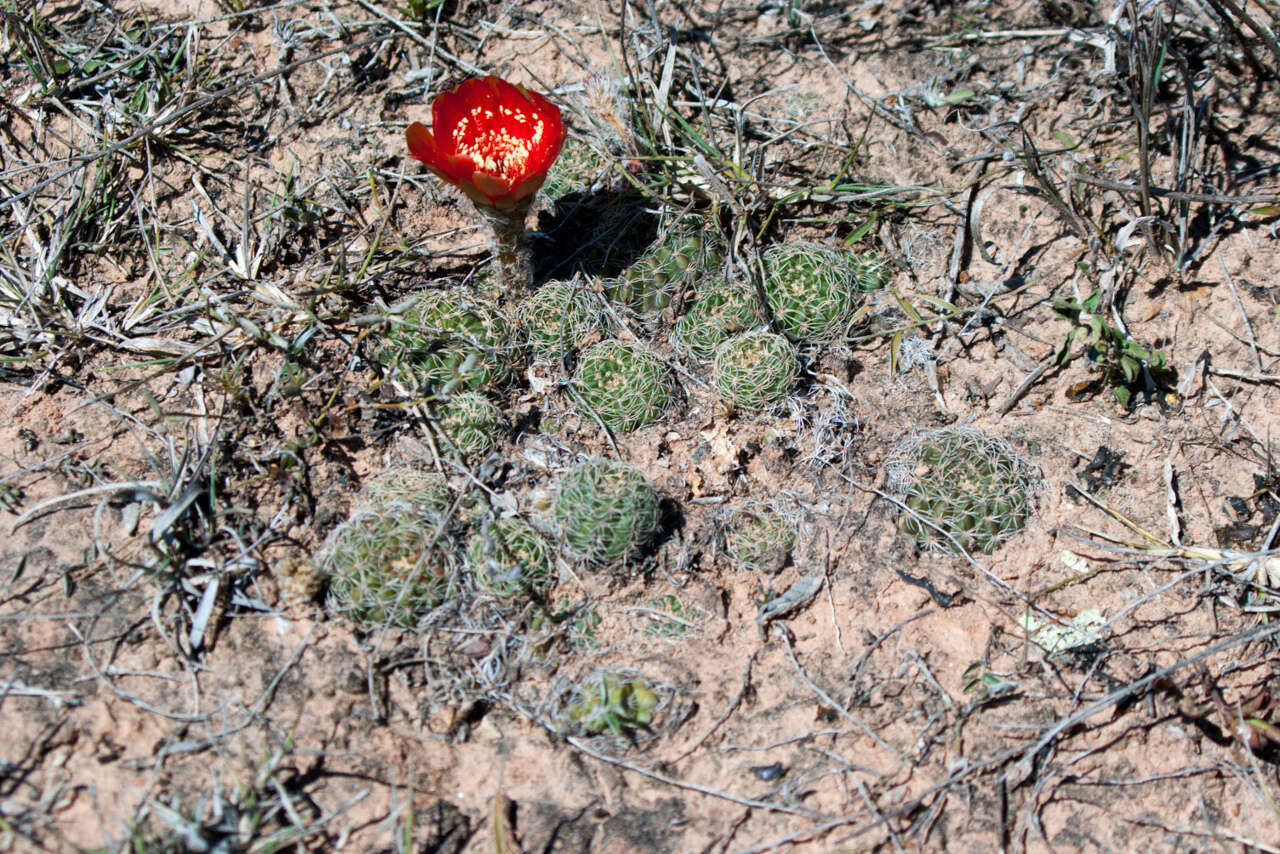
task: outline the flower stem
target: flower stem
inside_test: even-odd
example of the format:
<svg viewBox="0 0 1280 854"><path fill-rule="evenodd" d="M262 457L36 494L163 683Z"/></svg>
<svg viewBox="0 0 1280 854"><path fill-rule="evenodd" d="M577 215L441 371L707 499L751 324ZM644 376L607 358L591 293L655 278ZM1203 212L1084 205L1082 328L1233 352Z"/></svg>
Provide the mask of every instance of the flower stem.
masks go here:
<svg viewBox="0 0 1280 854"><path fill-rule="evenodd" d="M530 204L523 204L507 210L481 207L477 205L477 209L493 228L496 278L501 288L509 294L525 294L532 288L532 263L525 239L525 221Z"/></svg>

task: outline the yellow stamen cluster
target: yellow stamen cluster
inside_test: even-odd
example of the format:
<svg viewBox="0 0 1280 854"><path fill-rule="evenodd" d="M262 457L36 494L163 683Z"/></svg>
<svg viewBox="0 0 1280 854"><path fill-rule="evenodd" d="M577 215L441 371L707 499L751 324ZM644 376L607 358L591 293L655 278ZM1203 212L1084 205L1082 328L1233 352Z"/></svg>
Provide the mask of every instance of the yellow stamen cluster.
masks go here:
<svg viewBox="0 0 1280 854"><path fill-rule="evenodd" d="M499 106L498 110L507 120L500 124L494 124L494 111L480 106L472 108L469 116L462 117L454 128L452 134L456 153L470 157L481 172L510 179L525 174L531 152L540 144L545 134L545 121L540 117L530 115L518 108ZM515 137L504 125L509 125L511 121L527 126L532 125L532 133ZM467 132L474 124L474 130Z"/></svg>

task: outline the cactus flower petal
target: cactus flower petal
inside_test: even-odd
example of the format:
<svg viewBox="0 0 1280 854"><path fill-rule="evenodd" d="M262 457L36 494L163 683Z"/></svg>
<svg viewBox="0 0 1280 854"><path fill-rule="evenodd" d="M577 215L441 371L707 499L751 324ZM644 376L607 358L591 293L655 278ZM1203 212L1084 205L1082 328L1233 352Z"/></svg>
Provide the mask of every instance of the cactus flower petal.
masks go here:
<svg viewBox="0 0 1280 854"><path fill-rule="evenodd" d="M472 78L437 96L432 103L432 129L416 122L410 125L405 135L411 155L425 164L440 178L459 187L476 205L506 211L526 203L541 186L563 143L566 131L558 108L543 96L495 77Z"/></svg>

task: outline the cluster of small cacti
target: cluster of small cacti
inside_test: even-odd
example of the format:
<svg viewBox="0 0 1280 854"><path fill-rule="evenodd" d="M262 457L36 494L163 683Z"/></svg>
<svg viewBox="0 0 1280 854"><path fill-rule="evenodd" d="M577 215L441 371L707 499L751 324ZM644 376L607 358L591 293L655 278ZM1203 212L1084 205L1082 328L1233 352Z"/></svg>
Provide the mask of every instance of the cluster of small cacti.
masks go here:
<svg viewBox="0 0 1280 854"><path fill-rule="evenodd" d="M606 340L589 347L580 356L575 374L569 387L570 394L576 405L589 417L597 417L607 426L615 430L630 431L654 422L671 406L675 393L675 381L665 362L644 344L614 340Z"/></svg>
<svg viewBox="0 0 1280 854"><path fill-rule="evenodd" d="M610 300L627 308L639 315L650 315L670 305L682 284L695 281L710 271L717 269L723 261L716 232L699 219L689 218L671 227L662 239L648 250L622 273L604 283L605 294Z"/></svg>
<svg viewBox="0 0 1280 854"><path fill-rule="evenodd" d="M332 610L357 623L370 628L388 626L411 629L424 614L457 594L461 580L456 546L442 514L406 501L365 506L336 528L327 539L319 562L328 575Z"/></svg>
<svg viewBox="0 0 1280 854"><path fill-rule="evenodd" d="M554 503L554 515L566 543L573 552L593 564L608 565L621 561L648 543L656 532L659 519L658 497L648 479L638 468L623 462L601 459L591 459L579 464L562 478Z"/></svg>
<svg viewBox="0 0 1280 854"><path fill-rule="evenodd" d="M764 276L763 287L768 307L779 330L797 343L830 343L843 337L848 331L862 298L846 252L812 243L789 243L772 247L763 254Z"/></svg>
<svg viewBox="0 0 1280 854"><path fill-rule="evenodd" d="M752 572L776 573L786 565L795 542L796 532L792 523L777 511L766 507L754 507L736 511L728 520L725 527L725 545L728 555L736 568Z"/></svg>
<svg viewBox="0 0 1280 854"><path fill-rule="evenodd" d="M599 296L587 288L579 278L569 281L554 281L544 284L520 303L517 310L519 320L523 327L528 345L537 354L554 358L580 348L591 335L604 327L604 313Z"/></svg>
<svg viewBox="0 0 1280 854"><path fill-rule="evenodd" d="M799 374L799 359L796 347L783 336L762 329L733 336L721 343L715 352L713 368L713 385L717 394L725 403L746 409L758 409L784 398L791 390Z"/></svg>
<svg viewBox="0 0 1280 854"><path fill-rule="evenodd" d="M1018 455L1006 440L965 427L950 427L915 435L900 446L887 464L889 487L899 495L905 508L899 515L899 528L915 538L923 550L991 553L998 545L1023 528L1034 510L1040 475L1035 466Z"/></svg>
<svg viewBox="0 0 1280 854"><path fill-rule="evenodd" d="M650 683L641 676L624 673L600 671L573 688L573 697L567 709L567 716L576 730L585 735L597 735L607 732L620 736L632 730L646 729L652 724L659 705L659 696Z"/></svg>
<svg viewBox="0 0 1280 854"><path fill-rule="evenodd" d="M555 558L551 545L527 522L515 516L484 520L473 532L466 549L468 569L477 588L503 600L508 600L522 596L541 596L554 578Z"/></svg>
<svg viewBox="0 0 1280 854"><path fill-rule="evenodd" d="M507 430L507 421L500 408L482 394L475 392L461 392L448 397L440 408L438 423L447 441L458 454L465 458L477 458L491 451Z"/></svg>
<svg viewBox="0 0 1280 854"><path fill-rule="evenodd" d="M422 294L418 300L393 326L377 355L381 363L420 392L443 396L466 390L480 391L500 387L512 378L520 348L513 346L510 325L502 314L485 303L443 291L430 291Z"/></svg>
<svg viewBox="0 0 1280 854"><path fill-rule="evenodd" d="M767 318L756 289L750 284L714 276L699 284L688 309L677 321L672 331L671 342L676 350L698 360L708 360L713 357L716 347L728 337L762 326Z"/></svg>

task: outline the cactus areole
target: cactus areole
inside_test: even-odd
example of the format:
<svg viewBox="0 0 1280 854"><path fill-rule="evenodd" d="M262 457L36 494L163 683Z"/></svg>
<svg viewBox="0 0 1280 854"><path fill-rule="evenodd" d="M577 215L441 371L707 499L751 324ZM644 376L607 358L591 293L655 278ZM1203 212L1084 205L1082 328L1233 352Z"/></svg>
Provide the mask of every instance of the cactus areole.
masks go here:
<svg viewBox="0 0 1280 854"><path fill-rule="evenodd" d="M428 166L438 177L460 188L494 226L499 276L505 286L528 288L531 273L524 245L524 218L535 193L542 185L564 142L566 130L559 109L543 96L493 76L470 79L436 96L432 103L432 125L430 129L415 121L405 132L410 154Z"/></svg>

